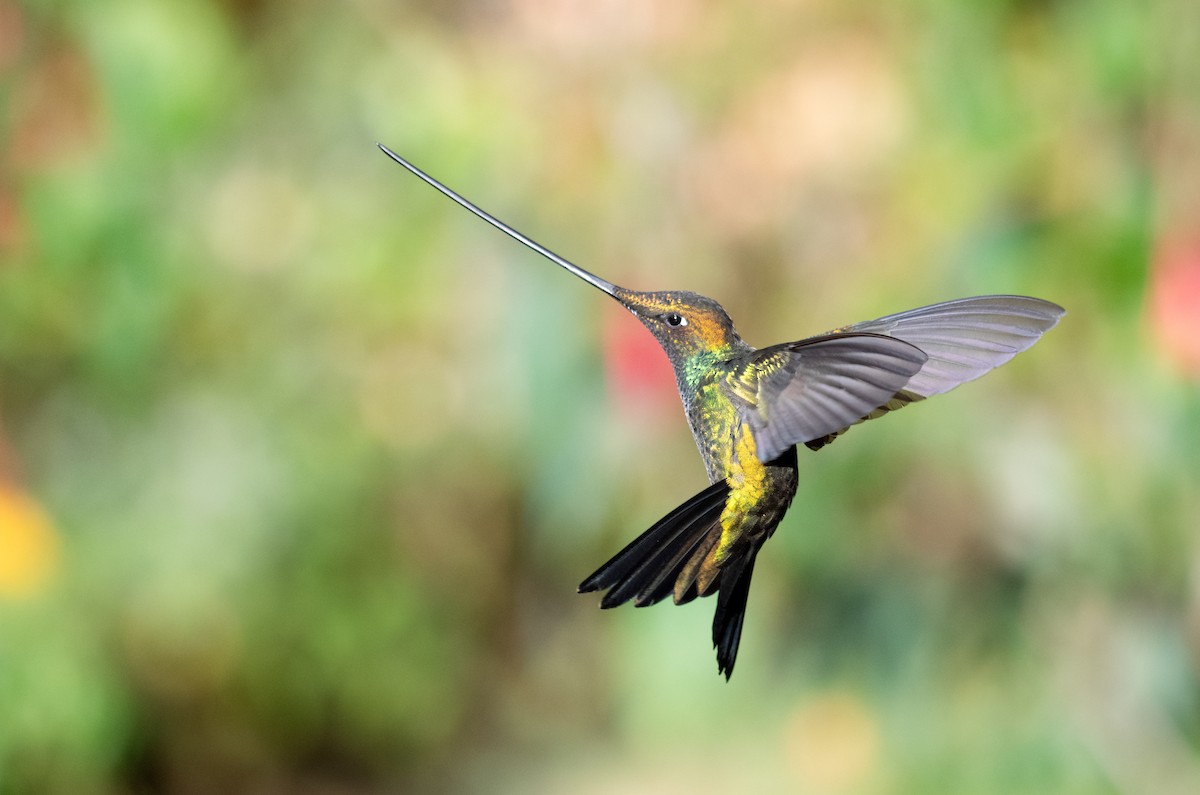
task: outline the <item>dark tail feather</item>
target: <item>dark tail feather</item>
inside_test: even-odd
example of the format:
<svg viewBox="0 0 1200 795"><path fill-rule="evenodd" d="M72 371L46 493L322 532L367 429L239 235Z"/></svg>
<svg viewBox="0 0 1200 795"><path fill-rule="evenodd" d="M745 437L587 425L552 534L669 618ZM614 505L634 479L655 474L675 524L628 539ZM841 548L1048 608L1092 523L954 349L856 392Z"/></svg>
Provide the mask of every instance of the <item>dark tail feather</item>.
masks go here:
<svg viewBox="0 0 1200 795"><path fill-rule="evenodd" d="M720 515L717 520L713 520L713 530L700 537L694 546L687 550L680 550L677 565L672 571L670 578L662 578L650 593L642 592L637 594L637 607L652 604L673 595L675 604L687 604L700 595L696 585L696 579L700 572L701 564L721 539Z"/></svg>
<svg viewBox="0 0 1200 795"><path fill-rule="evenodd" d="M601 602L601 608L614 607L636 597L638 606L650 605L670 594L676 577L693 551L719 518L729 491L728 483L721 481L710 486L681 505L628 545L581 583L578 590L582 593L600 590L608 590Z"/></svg>
<svg viewBox="0 0 1200 795"><path fill-rule="evenodd" d="M719 520L730 488L722 481L707 488L677 508L628 545L581 583L579 592L608 591L600 602L603 608L615 607L632 599L638 607L656 603L674 592L680 604L717 591L718 596L713 625L713 638L720 672L730 679L738 651L757 547L731 554L714 580L700 594L697 582L700 566L720 536Z"/></svg>
<svg viewBox="0 0 1200 795"><path fill-rule="evenodd" d="M721 570L717 605L713 625L713 642L717 652L719 672L724 674L728 682L732 673L740 642L749 589L757 552L756 547L743 555L731 556Z"/></svg>

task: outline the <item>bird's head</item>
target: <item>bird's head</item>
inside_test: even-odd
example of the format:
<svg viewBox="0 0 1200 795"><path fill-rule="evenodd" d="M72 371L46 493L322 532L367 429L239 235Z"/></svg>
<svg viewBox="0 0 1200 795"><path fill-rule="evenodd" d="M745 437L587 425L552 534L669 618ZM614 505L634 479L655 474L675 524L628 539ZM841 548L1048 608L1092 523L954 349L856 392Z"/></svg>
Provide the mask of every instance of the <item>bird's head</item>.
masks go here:
<svg viewBox="0 0 1200 795"><path fill-rule="evenodd" d="M722 306L712 299L692 292L680 291L637 292L614 286L610 294L640 320L656 338L674 364L700 353L719 351L742 344L729 316Z"/></svg>

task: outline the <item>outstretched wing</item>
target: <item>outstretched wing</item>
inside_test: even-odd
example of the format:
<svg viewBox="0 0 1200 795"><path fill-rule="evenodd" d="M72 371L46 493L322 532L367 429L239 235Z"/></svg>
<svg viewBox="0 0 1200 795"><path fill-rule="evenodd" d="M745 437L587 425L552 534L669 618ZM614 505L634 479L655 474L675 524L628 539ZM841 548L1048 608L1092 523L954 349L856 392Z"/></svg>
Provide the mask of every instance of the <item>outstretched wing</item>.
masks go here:
<svg viewBox="0 0 1200 795"><path fill-rule="evenodd" d="M726 376L730 396L753 434L759 459L768 462L798 444L821 438L852 424L891 399L925 365L927 354L907 342L879 334L844 332L760 349Z"/></svg>
<svg viewBox="0 0 1200 795"><path fill-rule="evenodd" d="M911 343L927 354L928 358L918 373L887 402L856 421L871 419L915 401L945 392L974 379L1003 364L1031 346L1065 314L1065 309L1053 303L1032 297L999 295L959 299L907 311L837 329L830 335L869 333L886 335ZM806 442L811 449L818 449L846 430L847 426L831 434Z"/></svg>

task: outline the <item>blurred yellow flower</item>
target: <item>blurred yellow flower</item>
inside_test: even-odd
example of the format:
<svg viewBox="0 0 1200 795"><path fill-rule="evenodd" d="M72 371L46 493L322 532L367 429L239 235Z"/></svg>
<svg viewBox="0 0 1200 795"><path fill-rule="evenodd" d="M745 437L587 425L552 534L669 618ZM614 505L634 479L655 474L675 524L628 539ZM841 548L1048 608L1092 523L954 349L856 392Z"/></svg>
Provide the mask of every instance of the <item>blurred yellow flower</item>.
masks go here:
<svg viewBox="0 0 1200 795"><path fill-rule="evenodd" d="M823 693L793 711L783 736L783 747L792 775L805 792L827 794L862 791L879 768L881 761L881 739L878 718L871 706L853 692L834 690Z"/></svg>
<svg viewBox="0 0 1200 795"><path fill-rule="evenodd" d="M0 484L0 598L18 598L31 596L41 590L49 581L56 567L59 556L59 541L49 518L39 504L24 492L7 484Z"/></svg>

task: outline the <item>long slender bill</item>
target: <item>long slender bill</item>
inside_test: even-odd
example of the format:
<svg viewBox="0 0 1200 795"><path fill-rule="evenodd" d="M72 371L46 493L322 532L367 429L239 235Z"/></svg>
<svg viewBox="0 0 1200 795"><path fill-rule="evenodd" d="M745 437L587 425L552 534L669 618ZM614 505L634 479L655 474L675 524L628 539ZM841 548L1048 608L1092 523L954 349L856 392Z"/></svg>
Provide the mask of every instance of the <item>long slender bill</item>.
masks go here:
<svg viewBox="0 0 1200 795"><path fill-rule="evenodd" d="M611 296L616 297L616 286L576 265L555 253L488 213L398 155L383 144L376 143L380 150L417 177L478 217Z"/></svg>

